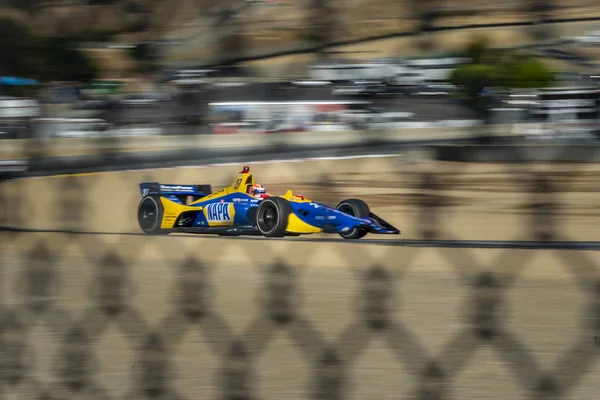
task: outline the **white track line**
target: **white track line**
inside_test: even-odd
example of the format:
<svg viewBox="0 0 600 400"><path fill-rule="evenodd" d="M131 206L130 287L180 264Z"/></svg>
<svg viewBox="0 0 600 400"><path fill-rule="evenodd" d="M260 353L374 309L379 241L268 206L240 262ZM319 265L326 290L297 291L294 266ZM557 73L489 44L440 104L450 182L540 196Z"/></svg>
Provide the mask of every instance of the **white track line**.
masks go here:
<svg viewBox="0 0 600 400"><path fill-rule="evenodd" d="M248 165L267 164L290 163L298 163L311 161L330 160L360 159L363 158L378 158L401 157L401 154L368 154L366 155L341 156L302 158L283 160L268 160L248 162L241 161L237 162L217 163L212 163L187 166L181 166L154 168L132 169L122 169L111 171L103 171L83 173L63 174L18 178L18 180L46 179L49 178L62 178L76 176L85 176L103 174L108 174L128 172L141 172L167 170L182 169L188 169L209 168L221 166L233 166Z"/></svg>

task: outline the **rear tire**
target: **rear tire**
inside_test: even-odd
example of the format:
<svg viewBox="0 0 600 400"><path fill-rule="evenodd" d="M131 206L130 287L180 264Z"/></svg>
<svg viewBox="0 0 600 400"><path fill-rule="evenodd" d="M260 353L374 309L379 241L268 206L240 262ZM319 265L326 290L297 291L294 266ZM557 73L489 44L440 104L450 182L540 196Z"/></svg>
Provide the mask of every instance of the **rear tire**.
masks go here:
<svg viewBox="0 0 600 400"><path fill-rule="evenodd" d="M140 202L138 208L138 222L140 227L145 233L153 235L161 235L168 234L168 230L162 229L160 228L164 211L159 196L146 196Z"/></svg>
<svg viewBox="0 0 600 400"><path fill-rule="evenodd" d="M358 218L368 218L370 214L370 210L367 204L363 201L359 199L348 199L344 200L337 205L336 209L340 211ZM367 231L359 228L355 228L347 232L342 232L338 234L345 239L359 239L363 237L367 234Z"/></svg>
<svg viewBox="0 0 600 400"><path fill-rule="evenodd" d="M270 197L270 198L263 200L258 208L256 215L256 225L260 232L266 237L283 237L285 236L288 223L288 217L293 211L291 206L287 200L279 197Z"/></svg>

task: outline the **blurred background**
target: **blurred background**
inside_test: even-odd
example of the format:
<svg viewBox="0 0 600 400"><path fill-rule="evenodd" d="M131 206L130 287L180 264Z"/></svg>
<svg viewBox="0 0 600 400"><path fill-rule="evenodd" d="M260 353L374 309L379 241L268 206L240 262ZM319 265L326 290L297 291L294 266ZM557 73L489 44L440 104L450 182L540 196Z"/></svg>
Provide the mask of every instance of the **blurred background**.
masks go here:
<svg viewBox="0 0 600 400"><path fill-rule="evenodd" d="M600 187L600 2L594 0L161 0L3 0L0 7L0 399L367 399L596 399L600 391ZM179 234L160 237L142 235L137 219L141 182L212 185L214 190L229 185L244 164L272 195L291 190L332 206L346 198L363 198L375 212L401 230L401 237L367 237L358 244L319 234L305 238L226 238Z"/></svg>
<svg viewBox="0 0 600 400"><path fill-rule="evenodd" d="M518 1L379 1L368 3L328 0L302 1L246 1L204 2L200 0L130 0L42 1L31 0L2 2L0 80L0 138L181 135L318 130L383 129L430 126L441 122L461 125L518 123L523 132L538 133L529 122L553 123L543 126L572 131L571 140L596 140L599 27L600 7L593 1L578 0Z"/></svg>

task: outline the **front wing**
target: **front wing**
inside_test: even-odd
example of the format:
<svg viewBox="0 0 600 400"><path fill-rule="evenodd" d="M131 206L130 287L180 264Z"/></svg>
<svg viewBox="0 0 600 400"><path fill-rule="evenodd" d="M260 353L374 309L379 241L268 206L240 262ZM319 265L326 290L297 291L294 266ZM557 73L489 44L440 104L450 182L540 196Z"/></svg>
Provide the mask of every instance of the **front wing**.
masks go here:
<svg viewBox="0 0 600 400"><path fill-rule="evenodd" d="M315 203L296 203L292 202L293 213L288 224L288 231L296 233L314 233L318 232L329 233L343 233L351 230L357 228L363 229L370 233L377 234L400 234L399 230L388 222L371 211L368 218L358 218L327 206Z"/></svg>

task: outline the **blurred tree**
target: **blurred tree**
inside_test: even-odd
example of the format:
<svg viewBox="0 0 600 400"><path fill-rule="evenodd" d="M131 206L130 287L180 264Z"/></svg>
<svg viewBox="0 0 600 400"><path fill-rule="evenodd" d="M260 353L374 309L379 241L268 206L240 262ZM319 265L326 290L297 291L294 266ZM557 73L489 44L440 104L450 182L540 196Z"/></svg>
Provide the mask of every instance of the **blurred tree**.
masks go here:
<svg viewBox="0 0 600 400"><path fill-rule="evenodd" d="M159 59L159 55L157 49L153 43L147 42L149 43L139 43L131 49L130 54L132 58L138 62L136 69L138 73L152 73L157 71L158 67L157 63Z"/></svg>
<svg viewBox="0 0 600 400"><path fill-rule="evenodd" d="M529 0L522 2L524 3L525 11L532 16L532 21L536 23L545 22L549 20L556 9L556 7L553 0Z"/></svg>
<svg viewBox="0 0 600 400"><path fill-rule="evenodd" d="M125 12L130 20L128 30L130 32L151 34L153 26L152 10L151 3L147 2L142 2L135 0L125 0Z"/></svg>
<svg viewBox="0 0 600 400"><path fill-rule="evenodd" d="M435 50L436 44L430 34L434 27L436 21L440 16L439 11L440 5L438 0L409 0L408 5L413 19L416 20L417 25L416 32L418 35L416 39L413 43L416 49L421 52L431 52Z"/></svg>
<svg viewBox="0 0 600 400"><path fill-rule="evenodd" d="M335 13L330 0L311 0L308 2L309 12L307 13L308 19L306 25L310 30L308 38L313 45L318 48L317 53L318 58L324 59L328 57L328 53L324 47L328 44L334 41L337 33L336 29L337 25L335 19Z"/></svg>
<svg viewBox="0 0 600 400"><path fill-rule="evenodd" d="M95 79L98 75L98 71L92 60L83 53L74 47L74 43L71 39L57 38L40 38L36 40L36 56L40 58L41 62L36 75L42 80L78 81L83 82Z"/></svg>
<svg viewBox="0 0 600 400"><path fill-rule="evenodd" d="M133 1L128 1L126 4L126 12L129 14L136 14L142 12L143 8L141 4L137 2Z"/></svg>
<svg viewBox="0 0 600 400"><path fill-rule="evenodd" d="M30 48L33 40L33 36L27 27L11 19L5 18L0 20L0 74L14 74L18 73L27 74L31 72L31 67L29 63L32 59L33 55Z"/></svg>
<svg viewBox="0 0 600 400"><path fill-rule="evenodd" d="M524 55L514 55L507 60L503 65L503 80L502 85L508 88L542 88L546 87L552 83L554 79L553 73L542 63L533 57Z"/></svg>
<svg viewBox="0 0 600 400"><path fill-rule="evenodd" d="M45 2L44 0L4 0L4 3L9 6L14 8L31 14L32 13L37 10L37 8Z"/></svg>
<svg viewBox="0 0 600 400"><path fill-rule="evenodd" d="M96 5L108 5L117 3L121 1L122 0L85 0L89 3L87 4Z"/></svg>
<svg viewBox="0 0 600 400"><path fill-rule="evenodd" d="M73 80L84 81L93 78L97 75L97 71L90 59L74 47L71 40L35 36L23 25L9 19L0 19L0 74L29 77L40 80Z"/></svg>
<svg viewBox="0 0 600 400"><path fill-rule="evenodd" d="M553 73L534 57L505 49L493 49L489 47L489 42L484 37L475 37L466 47L464 53L471 59L470 63L461 66L454 70L450 79L452 83L460 89L460 96L463 102L485 118L487 114L488 98L485 94L486 90L494 88L504 90L519 88L543 88L553 83Z"/></svg>
<svg viewBox="0 0 600 400"><path fill-rule="evenodd" d="M239 58L243 57L245 44L241 25L238 17L243 8L236 9L234 3L231 2L216 11L214 22L215 24L214 29L218 34L221 54L219 58L219 62L226 65Z"/></svg>
<svg viewBox="0 0 600 400"><path fill-rule="evenodd" d="M481 63L489 50L489 43L488 39L484 36L477 36L467 44L466 51L466 56L470 58L472 63L477 64Z"/></svg>
<svg viewBox="0 0 600 400"><path fill-rule="evenodd" d="M140 43L131 49L131 57L138 61L147 62L154 61L155 57L155 53L152 46L148 43Z"/></svg>
<svg viewBox="0 0 600 400"><path fill-rule="evenodd" d="M553 0L528 0L523 2L524 8L524 12L530 16L532 24L527 30L530 36L534 39L539 41L548 40L552 38L554 34L554 28L548 23L556 9L556 7Z"/></svg>
<svg viewBox="0 0 600 400"><path fill-rule="evenodd" d="M409 0L409 6L414 18L418 19L418 31L422 33L430 31L433 27L437 18L439 17L439 11L440 5L438 0Z"/></svg>
<svg viewBox="0 0 600 400"><path fill-rule="evenodd" d="M501 69L495 66L477 63L467 64L459 67L453 71L451 78L453 84L461 88L464 95L468 98L474 98L479 96L485 88L498 85L501 80L503 75Z"/></svg>
<svg viewBox="0 0 600 400"><path fill-rule="evenodd" d="M134 22L130 24L129 29L130 32L138 33L143 32L147 32L151 29L151 24L149 18L139 18L134 21Z"/></svg>

